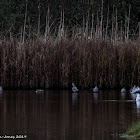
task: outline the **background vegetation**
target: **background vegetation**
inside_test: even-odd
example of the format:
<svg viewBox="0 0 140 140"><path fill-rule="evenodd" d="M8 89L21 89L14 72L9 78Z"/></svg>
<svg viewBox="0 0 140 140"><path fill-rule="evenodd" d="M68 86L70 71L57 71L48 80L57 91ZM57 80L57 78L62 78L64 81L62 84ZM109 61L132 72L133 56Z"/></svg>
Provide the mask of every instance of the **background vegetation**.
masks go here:
<svg viewBox="0 0 140 140"><path fill-rule="evenodd" d="M45 32L46 24L46 15L48 15L48 7L49 9L49 20L52 26L52 32L54 32L55 28L59 26L61 16L61 12L64 11L65 20L65 24L69 30L75 26L77 27L81 27L83 22L83 19L89 20L89 22L92 22L92 16L94 21L98 22L98 20L102 18L103 22L103 26L106 26L107 20L107 18L111 20L108 20L108 28L111 29L112 21L112 20L116 20L115 17L117 17L118 27L119 29L122 25L122 28L125 28L126 24L126 22L128 19L129 14L129 10L131 11L130 14L130 18L131 20L130 25L131 33L129 34L135 34L138 30L138 22L140 19L140 1L138 0L52 0L16 0L1 0L0 3L0 31L1 37L6 36L10 36L11 34L17 37L19 37L25 26L26 32L26 36L31 37L31 34L43 33ZM24 23L26 19L26 26Z"/></svg>
<svg viewBox="0 0 140 140"><path fill-rule="evenodd" d="M135 0L131 1L125 0L113 0L115 1L103 0L99 1L95 0L76 0L46 1L41 0L35 1L23 0L0 0L0 38L1 36L0 44L0 84L5 88L71 88L71 83L74 82L80 88L91 88L97 84L100 88L119 88L124 86L129 88L131 85L140 85L140 52L139 39L140 35L139 30L139 8L140 2Z"/></svg>

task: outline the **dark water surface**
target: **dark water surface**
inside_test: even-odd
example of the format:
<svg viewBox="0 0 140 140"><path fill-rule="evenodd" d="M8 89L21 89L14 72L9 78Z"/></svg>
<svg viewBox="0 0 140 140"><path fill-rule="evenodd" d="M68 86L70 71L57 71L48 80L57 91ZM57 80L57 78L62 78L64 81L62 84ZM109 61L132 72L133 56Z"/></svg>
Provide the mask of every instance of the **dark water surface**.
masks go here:
<svg viewBox="0 0 140 140"><path fill-rule="evenodd" d="M81 91L77 94L70 91L46 91L42 94L36 94L35 91L4 91L0 96L0 139L3 139L9 136L17 136L21 137L21 139L34 140L121 140L118 136L119 133L124 133L131 124L139 120L140 120L140 104L135 102L134 97L129 92L125 94L121 94L120 91L101 91L98 93L92 93L92 91Z"/></svg>

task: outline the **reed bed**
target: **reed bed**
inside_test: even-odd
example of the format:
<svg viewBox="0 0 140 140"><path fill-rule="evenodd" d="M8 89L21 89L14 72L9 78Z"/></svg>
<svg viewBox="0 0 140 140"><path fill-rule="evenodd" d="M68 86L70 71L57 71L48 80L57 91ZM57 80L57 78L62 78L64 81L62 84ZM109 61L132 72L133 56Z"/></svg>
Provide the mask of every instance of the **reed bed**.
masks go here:
<svg viewBox="0 0 140 140"><path fill-rule="evenodd" d="M132 36L130 40L130 8L125 20L125 28L118 22L117 11L112 16L112 20L109 20L109 10L105 24L103 21L103 7L101 13L96 16L92 15L92 17L83 18L83 23L82 27L74 27L69 30L65 25L65 21L64 12L61 13L60 23L58 27L53 28L53 23L50 23L49 7L48 9L48 13L46 16L46 25L44 34L40 33L40 14L38 21L38 30L36 34L29 32L26 28L26 18L27 10L26 8L24 26L21 33L19 38L12 37L10 31L10 38L8 39L3 38L0 42L0 83L4 88L23 89L33 89L37 88L52 89L66 89L71 88L71 83L73 82L81 89L90 89L96 85L100 88L108 89L113 88L120 88L124 86L128 88L135 84L136 85L140 85L140 44L139 40L140 32L136 36L134 40ZM109 22L111 23L109 26Z"/></svg>
<svg viewBox="0 0 140 140"><path fill-rule="evenodd" d="M5 40L1 40L0 45L0 83L4 88L23 89L45 88L46 89L66 89L71 88L71 83L73 82L81 89L87 89L91 88L97 84L100 88L119 88L124 86L129 87L135 84L140 86L140 46L138 40L134 41L121 41L117 43L104 38L99 38L91 37L93 38L77 37L68 38L66 37L62 37L54 39L50 38L47 40L41 39L29 40L25 40L24 43L16 39Z"/></svg>

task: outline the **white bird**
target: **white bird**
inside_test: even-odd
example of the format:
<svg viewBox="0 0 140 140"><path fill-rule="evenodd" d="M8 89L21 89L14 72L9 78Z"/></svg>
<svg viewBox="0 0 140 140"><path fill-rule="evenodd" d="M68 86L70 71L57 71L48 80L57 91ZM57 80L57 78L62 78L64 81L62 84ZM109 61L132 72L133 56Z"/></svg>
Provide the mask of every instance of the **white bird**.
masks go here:
<svg viewBox="0 0 140 140"><path fill-rule="evenodd" d="M76 87L74 83L72 83L72 91L74 92L78 92L78 88Z"/></svg>
<svg viewBox="0 0 140 140"><path fill-rule="evenodd" d="M132 93L132 92L136 87L136 85L135 85L130 89L130 93Z"/></svg>
<svg viewBox="0 0 140 140"><path fill-rule="evenodd" d="M122 88L121 91L121 93L126 93L126 89L124 88Z"/></svg>
<svg viewBox="0 0 140 140"><path fill-rule="evenodd" d="M40 89L38 89L37 88L36 93L44 93L44 90Z"/></svg>
<svg viewBox="0 0 140 140"><path fill-rule="evenodd" d="M1 85L0 88L0 92L3 92L3 89Z"/></svg>
<svg viewBox="0 0 140 140"><path fill-rule="evenodd" d="M136 99L136 101L140 101L140 93L138 93Z"/></svg>
<svg viewBox="0 0 140 140"><path fill-rule="evenodd" d="M93 89L93 92L97 93L99 90L97 86L96 85Z"/></svg>
<svg viewBox="0 0 140 140"><path fill-rule="evenodd" d="M138 85L137 88L135 84L134 87L129 91L132 93L139 93L140 91L140 87Z"/></svg>

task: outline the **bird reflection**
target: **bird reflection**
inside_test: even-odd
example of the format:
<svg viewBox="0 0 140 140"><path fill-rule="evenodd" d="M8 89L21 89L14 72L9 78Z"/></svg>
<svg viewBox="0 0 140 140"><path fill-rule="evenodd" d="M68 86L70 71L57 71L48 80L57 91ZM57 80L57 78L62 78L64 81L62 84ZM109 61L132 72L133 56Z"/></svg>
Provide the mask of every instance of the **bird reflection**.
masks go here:
<svg viewBox="0 0 140 140"><path fill-rule="evenodd" d="M77 92L73 92L72 95L72 104L76 104L75 103L78 99L78 93Z"/></svg>
<svg viewBox="0 0 140 140"><path fill-rule="evenodd" d="M136 107L140 109L140 101L136 101Z"/></svg>
<svg viewBox="0 0 140 140"><path fill-rule="evenodd" d="M136 96L136 104L137 110L137 114L140 115L140 93L135 94Z"/></svg>
<svg viewBox="0 0 140 140"><path fill-rule="evenodd" d="M136 96L138 95L131 93L131 98L132 100L136 100Z"/></svg>
<svg viewBox="0 0 140 140"><path fill-rule="evenodd" d="M136 101L140 101L140 93L137 93L136 100Z"/></svg>
<svg viewBox="0 0 140 140"><path fill-rule="evenodd" d="M137 114L140 115L140 101L136 101Z"/></svg>
<svg viewBox="0 0 140 140"><path fill-rule="evenodd" d="M93 93L94 102L95 101L99 100L98 99L98 93Z"/></svg>
<svg viewBox="0 0 140 140"><path fill-rule="evenodd" d="M4 93L3 92L3 89L1 85L0 87L0 94Z"/></svg>
<svg viewBox="0 0 140 140"><path fill-rule="evenodd" d="M121 95L122 100L125 100L126 94L125 92L122 92Z"/></svg>

